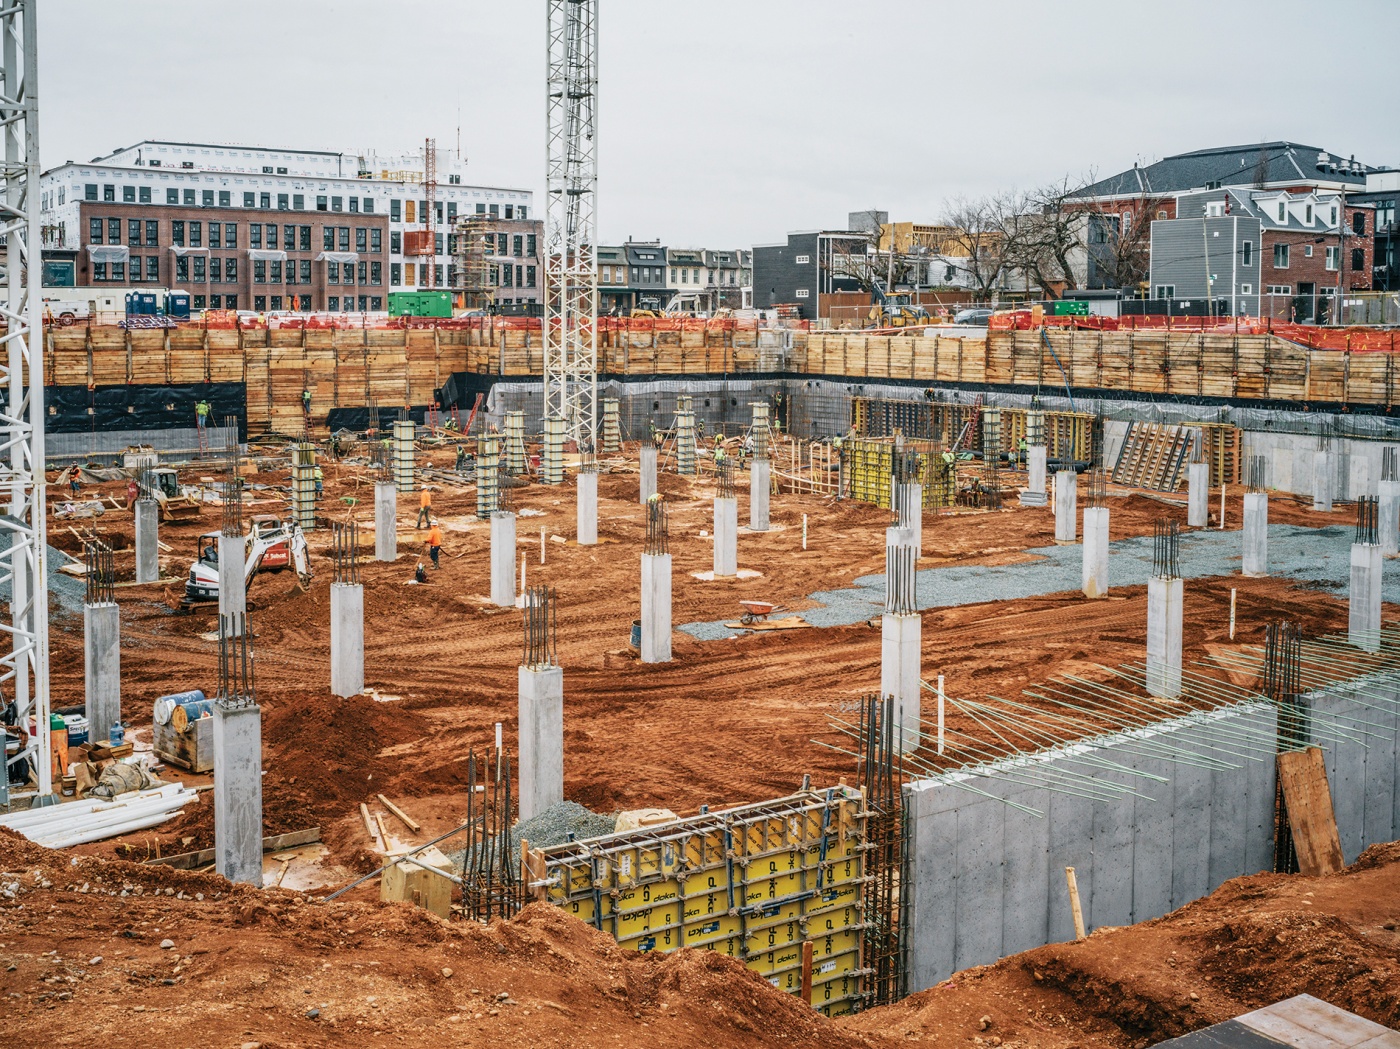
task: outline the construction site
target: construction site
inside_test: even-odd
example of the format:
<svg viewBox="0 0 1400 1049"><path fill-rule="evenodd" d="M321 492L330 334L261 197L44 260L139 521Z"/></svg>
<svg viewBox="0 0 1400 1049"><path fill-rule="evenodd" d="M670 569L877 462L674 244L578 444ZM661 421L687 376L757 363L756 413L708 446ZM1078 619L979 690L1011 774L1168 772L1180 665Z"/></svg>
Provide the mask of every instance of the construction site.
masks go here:
<svg viewBox="0 0 1400 1049"><path fill-rule="evenodd" d="M594 264L596 0L551 0L546 315L374 318L215 315L159 326L45 323L19 272L24 210L8 209L4 477L11 500L0 531L6 767L0 790L0 1011L16 1045L67 1045L109 1038L144 1046L610 1045L879 1047L896 1043L1057 1048L1400 1046L1400 452L1393 330L1141 315L1119 323L1009 309L981 324L838 331L780 317L599 317ZM32 69L34 0L19 0L1 21ZM8 124L37 118L23 87L0 99ZM5 176L16 190L38 167L12 157ZM484 253L462 285L485 295Z"/></svg>

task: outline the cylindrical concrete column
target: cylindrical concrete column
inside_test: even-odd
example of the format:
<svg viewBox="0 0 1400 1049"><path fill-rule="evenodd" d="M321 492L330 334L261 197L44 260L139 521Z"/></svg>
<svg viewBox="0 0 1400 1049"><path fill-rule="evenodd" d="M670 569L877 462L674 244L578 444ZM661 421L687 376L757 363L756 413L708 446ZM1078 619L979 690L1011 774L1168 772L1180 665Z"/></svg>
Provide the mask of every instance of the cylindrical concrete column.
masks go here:
<svg viewBox="0 0 1400 1049"><path fill-rule="evenodd" d="M1074 543L1077 539L1077 474L1073 469L1056 471L1054 504L1055 520L1055 538L1057 543Z"/></svg>
<svg viewBox="0 0 1400 1049"><path fill-rule="evenodd" d="M885 613L882 617L881 669L881 692L883 696L894 696L895 716L899 728L897 746L901 753L911 753L917 748L920 734L921 630L921 616L917 613L903 614Z"/></svg>
<svg viewBox="0 0 1400 1049"><path fill-rule="evenodd" d="M1242 574L1247 577L1268 576L1268 497L1266 492L1245 493L1243 504L1243 527Z"/></svg>
<svg viewBox="0 0 1400 1049"><path fill-rule="evenodd" d="M640 449L640 477L639 502L644 505L657 491L657 474L658 450L652 442L648 441L643 443Z"/></svg>
<svg viewBox="0 0 1400 1049"><path fill-rule="evenodd" d="M582 545L597 545L598 493L598 473L594 470L583 470L576 475L577 487L576 528L577 544Z"/></svg>
<svg viewBox="0 0 1400 1049"><path fill-rule="evenodd" d="M136 571L135 580L138 584L158 582L159 578L159 548L158 544L159 522L159 505L155 500L142 498L136 501L134 509Z"/></svg>
<svg viewBox="0 0 1400 1049"><path fill-rule="evenodd" d="M114 601L94 604L84 604L84 653L85 713L93 739L105 740L114 723L121 718L120 609Z"/></svg>
<svg viewBox="0 0 1400 1049"><path fill-rule="evenodd" d="M230 881L262 887L262 838L261 713L257 705L228 706L217 700L213 706L215 853L215 870Z"/></svg>
<svg viewBox="0 0 1400 1049"><path fill-rule="evenodd" d="M1083 545L1082 588L1087 598L1101 598L1107 595L1109 587L1108 567L1109 563L1109 534L1110 510L1106 507L1087 507L1083 512Z"/></svg>
<svg viewBox="0 0 1400 1049"><path fill-rule="evenodd" d="M364 598L363 585L356 583L333 583L330 589L330 628L331 692L340 697L356 696L364 691Z"/></svg>
<svg viewBox="0 0 1400 1049"><path fill-rule="evenodd" d="M643 553L641 564L641 662L646 663L668 662L671 658L672 606L672 558L670 554L653 554Z"/></svg>
<svg viewBox="0 0 1400 1049"><path fill-rule="evenodd" d="M1379 652L1380 643L1383 558L1378 544L1354 543L1351 548L1348 635L1349 643L1365 651Z"/></svg>
<svg viewBox="0 0 1400 1049"><path fill-rule="evenodd" d="M1333 503L1333 484L1331 455L1326 451L1320 450L1314 453L1313 462L1313 510L1331 512Z"/></svg>
<svg viewBox="0 0 1400 1049"><path fill-rule="evenodd" d="M1151 576L1148 582L1148 608L1146 686L1150 695L1161 698L1174 699L1180 695L1182 670L1183 581L1179 578L1166 578Z"/></svg>
<svg viewBox="0 0 1400 1049"><path fill-rule="evenodd" d="M375 559L381 562L394 562L397 558L397 526L396 522L397 492L396 486L393 482L377 481L374 487L375 511Z"/></svg>
<svg viewBox="0 0 1400 1049"><path fill-rule="evenodd" d="M498 511L491 515L490 530L490 558L491 562L490 585L491 603L498 607L513 607L516 601L516 517L512 512Z"/></svg>
<svg viewBox="0 0 1400 1049"><path fill-rule="evenodd" d="M553 666L535 669L521 665L518 669L518 709L519 743L518 753L519 819L527 820L563 800L563 697L562 668Z"/></svg>
<svg viewBox="0 0 1400 1049"><path fill-rule="evenodd" d="M749 530L757 532L770 530L770 515L769 511L771 478L770 460L764 459L754 459L750 466L750 517Z"/></svg>
<svg viewBox="0 0 1400 1049"><path fill-rule="evenodd" d="M1383 480L1378 483L1378 540L1383 556L1392 557L1400 553L1400 481L1390 480Z"/></svg>
<svg viewBox="0 0 1400 1049"><path fill-rule="evenodd" d="M1210 492L1209 487L1209 464L1203 462L1188 464L1188 506L1187 523L1189 527L1204 528L1208 526Z"/></svg>
<svg viewBox="0 0 1400 1049"><path fill-rule="evenodd" d="M723 498L717 497L714 501L714 540L713 573L716 578L731 578L737 575L737 499L732 497Z"/></svg>
<svg viewBox="0 0 1400 1049"><path fill-rule="evenodd" d="M246 613L246 544L244 536L221 534L218 538L219 580L219 613L221 617L243 617ZM240 618L235 622L244 623L244 619ZM236 621L230 618L231 625Z"/></svg>

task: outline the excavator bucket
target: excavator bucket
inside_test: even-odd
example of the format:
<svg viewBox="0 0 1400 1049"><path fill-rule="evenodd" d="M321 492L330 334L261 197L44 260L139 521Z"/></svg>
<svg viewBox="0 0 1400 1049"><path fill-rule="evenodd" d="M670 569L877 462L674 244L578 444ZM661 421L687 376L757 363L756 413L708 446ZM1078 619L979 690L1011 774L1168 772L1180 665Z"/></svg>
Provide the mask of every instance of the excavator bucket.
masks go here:
<svg viewBox="0 0 1400 1049"><path fill-rule="evenodd" d="M161 505L161 516L164 521L171 522L191 521L199 518L201 511L200 503L185 497L178 497L165 500Z"/></svg>

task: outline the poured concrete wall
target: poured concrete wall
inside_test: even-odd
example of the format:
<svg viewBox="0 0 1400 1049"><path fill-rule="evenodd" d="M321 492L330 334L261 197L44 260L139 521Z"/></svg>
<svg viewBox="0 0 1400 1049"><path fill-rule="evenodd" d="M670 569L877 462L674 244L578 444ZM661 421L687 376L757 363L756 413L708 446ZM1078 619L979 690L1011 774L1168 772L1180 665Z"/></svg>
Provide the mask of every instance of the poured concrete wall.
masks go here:
<svg viewBox="0 0 1400 1049"><path fill-rule="evenodd" d="M1232 759L1237 768L1213 770L1143 755L1130 739L1102 748L1104 757L1169 781L1130 779L1137 793L1097 802L1013 780L1010 775L960 776L967 786L994 796L984 797L955 785L951 776L915 782L905 788L911 874L903 898L910 915L910 991L928 988L959 970L1048 943L1074 939L1064 867L1075 866L1088 929L1156 918L1208 893L1230 878L1271 868L1275 790L1274 754L1261 748L1251 756ZM1341 688L1314 699L1321 735L1364 718L1381 738L1323 746L1345 858L1353 862L1366 845L1400 837L1400 791L1397 787L1395 713L1365 708L1366 697ZM1218 717L1223 728L1247 726L1271 739L1275 722L1273 708L1258 703ZM1185 746L1201 729L1186 723L1165 734ZM1041 819L994 799L1004 799L1045 813ZM1103 780L1127 783L1127 775L1100 773ZM1395 682L1371 686L1395 697Z"/></svg>

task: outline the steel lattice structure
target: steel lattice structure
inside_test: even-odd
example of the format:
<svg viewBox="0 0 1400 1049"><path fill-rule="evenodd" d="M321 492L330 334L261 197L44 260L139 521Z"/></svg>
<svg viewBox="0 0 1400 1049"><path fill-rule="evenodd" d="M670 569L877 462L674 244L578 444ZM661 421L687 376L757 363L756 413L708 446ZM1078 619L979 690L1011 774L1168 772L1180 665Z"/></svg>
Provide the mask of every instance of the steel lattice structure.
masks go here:
<svg viewBox="0 0 1400 1049"><path fill-rule="evenodd" d="M597 277L595 261L597 165L596 136L598 0L548 0L547 178L546 188L544 357L545 415L565 419L567 433L583 451L597 448Z"/></svg>
<svg viewBox="0 0 1400 1049"><path fill-rule="evenodd" d="M34 0L10 0L0 10L0 124L4 134L3 193L0 197L0 260L6 285L0 310L4 324L0 385L4 389L0 418L0 489L8 494L8 509L0 518L0 591L10 595L9 621L0 621L0 631L10 635L9 651L0 652L0 690L13 696L22 726L33 712L37 730L23 753L35 764L40 798L53 792L49 751L48 643L41 315L40 215L36 69L37 39Z"/></svg>

